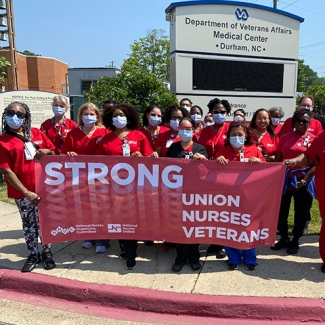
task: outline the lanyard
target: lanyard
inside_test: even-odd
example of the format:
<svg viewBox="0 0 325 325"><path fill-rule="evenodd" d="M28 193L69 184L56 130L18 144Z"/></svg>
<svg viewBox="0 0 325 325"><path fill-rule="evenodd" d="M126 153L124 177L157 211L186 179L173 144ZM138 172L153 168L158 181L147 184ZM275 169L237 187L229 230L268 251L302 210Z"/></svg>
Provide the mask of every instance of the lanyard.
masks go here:
<svg viewBox="0 0 325 325"><path fill-rule="evenodd" d="M65 120L66 122L66 118L64 117L63 121L60 125L59 123L60 127L58 131L56 127L55 128L56 122L56 121L54 117L52 119L53 126L56 133L58 133L60 140L60 147L62 146L63 142L63 130L65 126L66 128Z"/></svg>

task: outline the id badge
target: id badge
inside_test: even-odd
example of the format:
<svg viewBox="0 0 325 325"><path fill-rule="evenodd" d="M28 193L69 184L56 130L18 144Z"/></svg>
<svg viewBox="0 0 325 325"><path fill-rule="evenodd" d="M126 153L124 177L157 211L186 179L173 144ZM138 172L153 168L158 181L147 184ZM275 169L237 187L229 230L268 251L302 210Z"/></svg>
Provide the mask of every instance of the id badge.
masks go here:
<svg viewBox="0 0 325 325"><path fill-rule="evenodd" d="M26 160L33 160L36 153L36 149L35 148L31 142L26 142L25 145L24 151Z"/></svg>
<svg viewBox="0 0 325 325"><path fill-rule="evenodd" d="M173 142L173 139L168 139L166 143L166 148L169 148Z"/></svg>
<svg viewBox="0 0 325 325"><path fill-rule="evenodd" d="M122 147L122 152L123 156L130 156L130 148L129 144L123 144Z"/></svg>
<svg viewBox="0 0 325 325"><path fill-rule="evenodd" d="M244 155L244 153L242 152L240 152L240 162L245 162Z"/></svg>

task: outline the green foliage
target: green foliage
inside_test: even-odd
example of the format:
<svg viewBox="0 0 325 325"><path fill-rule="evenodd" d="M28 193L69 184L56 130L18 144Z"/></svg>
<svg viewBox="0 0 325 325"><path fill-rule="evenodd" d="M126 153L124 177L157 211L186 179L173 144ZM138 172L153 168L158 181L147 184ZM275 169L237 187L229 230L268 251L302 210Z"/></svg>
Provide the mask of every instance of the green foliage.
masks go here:
<svg viewBox="0 0 325 325"><path fill-rule="evenodd" d="M169 74L170 52L169 54L170 43L168 37L164 35L164 30L158 30L154 29L147 32L147 36L136 41L130 46L133 53L129 54L129 58L125 60L123 64L122 69L132 70L135 69L140 70L144 72L149 72L153 74L156 78L165 81L169 81Z"/></svg>
<svg viewBox="0 0 325 325"><path fill-rule="evenodd" d="M314 85L308 87L306 91L306 94L311 95L314 97L314 111L317 112L324 111L325 109L325 85L318 84L314 84Z"/></svg>
<svg viewBox="0 0 325 325"><path fill-rule="evenodd" d="M4 82L4 79L6 75L7 68L11 66L11 63L8 61L7 61L5 57L0 57L0 83Z"/></svg>
<svg viewBox="0 0 325 325"><path fill-rule="evenodd" d="M19 51L17 51L17 52L27 56L42 56L40 54L36 54L28 50L25 50L21 52Z"/></svg>
<svg viewBox="0 0 325 325"><path fill-rule="evenodd" d="M318 76L316 72L312 70L309 66L304 64L304 60L302 60L298 59L298 72L297 87L297 91L299 92L303 92L308 93L307 90L309 87L318 83L320 78Z"/></svg>

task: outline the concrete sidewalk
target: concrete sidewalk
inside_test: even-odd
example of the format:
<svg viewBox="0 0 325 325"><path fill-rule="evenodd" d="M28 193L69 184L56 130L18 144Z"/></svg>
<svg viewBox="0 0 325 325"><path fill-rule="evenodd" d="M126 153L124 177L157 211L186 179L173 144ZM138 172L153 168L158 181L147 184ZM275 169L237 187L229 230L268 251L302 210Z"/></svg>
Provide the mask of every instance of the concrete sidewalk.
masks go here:
<svg viewBox="0 0 325 325"><path fill-rule="evenodd" d="M0 270L2 274L0 281L0 290L10 288L4 285L8 280L14 288L15 278L19 281L44 281L55 286L67 282L60 279L77 280L75 287L81 288L83 283L87 287L98 284L105 284L112 294L113 286L118 286L116 292L121 292L121 286L132 288L133 295L145 296L152 292L133 291L137 288L159 290L160 296L170 297L170 292L191 294L186 296L188 301L194 297L206 297L207 301L213 297L193 294L213 295L214 299L218 296L293 298L317 298L310 300L301 300L315 303L305 305L311 310L311 306L317 306L316 322L322 319L325 323L325 305L323 301L325 297L325 274L320 271L321 263L318 251L318 236L307 236L302 238L300 252L295 256L288 256L284 250L275 253L268 247L261 247L257 249L259 267L254 271L245 270L244 266L240 265L237 271L229 271L225 260L216 260L215 256L206 256L207 245L200 246L202 270L194 272L189 265L184 266L183 270L179 273L172 272L171 267L175 258L175 250L166 253L161 250L161 243L156 243L152 246L146 246L143 242L139 242L137 265L136 269L129 271L124 269L125 261L118 258L120 252L118 242L113 241L105 254L95 254L95 248L81 249L82 242L70 242L53 244L53 254L58 267L49 271L44 270L42 264L38 265L31 274L23 274L19 272L28 254L22 234L20 217L16 206L0 202L0 218L1 222L0 241ZM254 306L262 298L249 298ZM36 274L50 276L48 277L40 276ZM172 301L178 300L173 296ZM226 297L222 299L229 302ZM241 297L240 303L244 302ZM124 291L130 293L128 289Z"/></svg>

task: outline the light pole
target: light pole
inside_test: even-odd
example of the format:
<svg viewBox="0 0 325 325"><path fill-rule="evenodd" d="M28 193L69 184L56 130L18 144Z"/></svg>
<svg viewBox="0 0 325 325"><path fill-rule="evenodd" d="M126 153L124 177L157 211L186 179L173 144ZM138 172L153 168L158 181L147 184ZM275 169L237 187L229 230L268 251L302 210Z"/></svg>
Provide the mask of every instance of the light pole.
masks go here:
<svg viewBox="0 0 325 325"><path fill-rule="evenodd" d="M6 41L5 34L8 34L9 47L2 47L2 49L9 49L10 57L11 68L12 80L12 86L13 90L18 90L19 88L18 76L17 67L17 54L15 34L14 23L13 0L5 0L6 5L3 4L3 0L0 0L0 10L5 10L5 14L0 14L1 22L0 26L4 27L6 26L3 18L7 18L7 30L0 30L0 40Z"/></svg>
<svg viewBox="0 0 325 325"><path fill-rule="evenodd" d="M273 8L277 8L277 0L273 0Z"/></svg>

